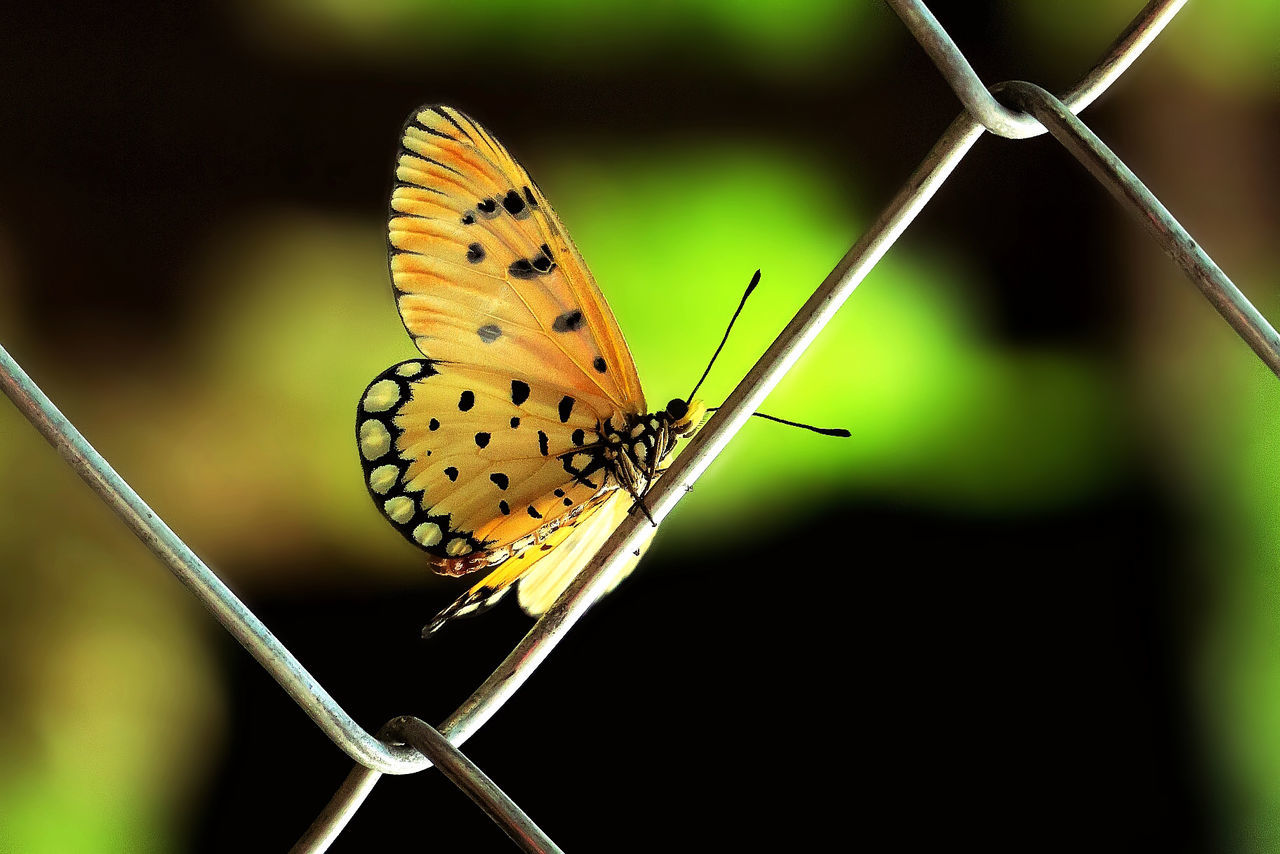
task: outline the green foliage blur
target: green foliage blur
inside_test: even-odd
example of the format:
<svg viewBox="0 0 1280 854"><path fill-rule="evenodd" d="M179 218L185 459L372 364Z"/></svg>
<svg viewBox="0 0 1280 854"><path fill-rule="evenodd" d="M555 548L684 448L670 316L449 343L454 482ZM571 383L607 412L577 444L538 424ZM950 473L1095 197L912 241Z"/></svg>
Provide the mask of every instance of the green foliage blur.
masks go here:
<svg viewBox="0 0 1280 854"><path fill-rule="evenodd" d="M863 230L957 110L916 65L928 121L900 109L877 119L863 108L913 44L879 4L814 0L755 3L449 3L273 0L187 14L139 7L112 36L139 49L99 53L94 39L64 49L30 47L0 78L23 129L7 128L0 222L0 339L98 448L193 548L249 597L298 590L441 585L368 508L350 435L354 403L368 378L414 351L390 300L378 199L402 116L415 101L444 101L474 114L525 163L561 214L623 326L653 407L689 391L753 271L763 278L702 394L718 404ZM823 512L871 503L976 519L1024 519L1108 500L1140 473L1162 486L1186 529L1172 532L1212 607L1184 662L1221 850L1262 852L1280 849L1280 582L1280 388L1131 223L1117 216L1094 224L1117 290L1093 301L1119 319L1088 334L1010 335L982 251L924 214L767 402L765 412L853 432L842 441L752 422L663 529L656 552L710 561L750 531L784 532ZM6 403L0 411L0 652L0 850L19 852L175 850L227 741L218 628ZM1192 3L1114 94L1101 130L1271 319L1279 319L1275 136L1280 6ZM997 20L1000 71L1065 84L1086 68L1139 4L983 3L981 13L939 3L938 16L976 41ZM323 88L331 114L275 118L278 104L222 103L221 116L247 115L237 138L165 111L177 89L209 93L234 63L287 79L289 94ZM208 183L248 184L256 167L314 189L297 199L235 189L211 204L177 184L147 183L157 162L179 177L202 168L193 148L205 141L232 153ZM384 159L366 163L312 139L361 99L392 88L403 104L353 132ZM62 133L87 87L90 127L57 161L28 153ZM618 108L650 88L688 86L676 118ZM698 120L697 100L759 92L760 111ZM981 221L995 170L942 191ZM136 113L105 160L92 153L120 97ZM143 206L119 240L90 236L120 199ZM850 159L841 138L852 116L880 126L857 131L882 161ZM67 260L34 247L32 223L92 257ZM1017 285L1027 301L1047 267L1070 263L1047 255ZM251 138L253 125L295 121L268 146ZM60 265L86 284L63 302L56 294ZM146 132L149 148L129 162L129 134ZM52 196L39 189L69 170L75 178ZM48 90L38 98L21 94L37 76ZM83 181L93 190L83 207L71 192ZM157 251L172 253L161 271L147 265ZM768 587L762 565L748 583Z"/></svg>

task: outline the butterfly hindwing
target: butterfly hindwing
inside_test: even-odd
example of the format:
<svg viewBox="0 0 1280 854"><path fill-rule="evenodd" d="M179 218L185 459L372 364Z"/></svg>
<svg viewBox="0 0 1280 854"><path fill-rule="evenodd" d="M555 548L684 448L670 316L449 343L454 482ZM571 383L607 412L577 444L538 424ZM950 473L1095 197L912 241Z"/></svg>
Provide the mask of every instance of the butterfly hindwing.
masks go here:
<svg viewBox="0 0 1280 854"><path fill-rule="evenodd" d="M385 517L409 539L440 561L465 557L530 537L561 518L577 512L606 486L604 472L591 455L578 449L597 441L596 424L601 416L560 389L523 383L490 369L413 359L387 369L369 385L361 399L357 433L368 489Z"/></svg>
<svg viewBox="0 0 1280 854"><path fill-rule="evenodd" d="M524 575L519 582L518 600L522 609L531 616L538 616L546 612L587 562L601 547L634 507L634 500L624 491L614 490L601 503L600 508L577 526L571 539ZM625 561L614 570L604 592L609 593L634 570L640 559L650 546L657 529L650 526L643 541Z"/></svg>
<svg viewBox="0 0 1280 854"><path fill-rule="evenodd" d="M544 542L523 552L501 565L438 614L424 630L424 634L433 633L454 617L480 613L498 602L518 583L518 598L521 609L531 616L539 616L546 612L591 557L595 554L632 508L632 499L622 491L614 490L606 496L602 496L573 520L562 526ZM613 573L605 592L610 592L632 572L653 539L651 533L638 550Z"/></svg>

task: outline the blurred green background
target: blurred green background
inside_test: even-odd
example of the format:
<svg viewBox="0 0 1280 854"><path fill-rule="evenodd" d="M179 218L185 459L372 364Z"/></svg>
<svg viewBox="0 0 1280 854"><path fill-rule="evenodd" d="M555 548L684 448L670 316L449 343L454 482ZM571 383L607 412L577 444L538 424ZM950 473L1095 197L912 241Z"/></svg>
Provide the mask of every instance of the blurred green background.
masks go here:
<svg viewBox="0 0 1280 854"><path fill-rule="evenodd" d="M1103 840L1191 851L1265 852L1280 849L1280 464L1280 386L1146 237L1052 141L983 140L768 402L770 413L853 431L844 442L751 423L670 519L638 574L592 614L467 750L567 850L813 847L836 835L1008 848ZM622 323L653 406L692 387L753 270L764 276L704 393L719 402L888 200L959 108L895 16L871 2L474 3L269 0L226 4L31 5L11 10L0 79L0 340L142 496L226 579L369 730L404 712L438 722L476 686L529 625L511 602L424 645L416 630L460 588L434 576L368 504L352 439L353 406L365 382L413 351L389 296L383 230L392 156L402 118L419 103L449 103L477 117L523 161L560 212ZM349 764L96 499L7 402L0 413L0 773L0 850L18 852L283 850L308 825ZM1279 315L1280 6L1190 3L1143 60L1086 116L1273 322ZM988 82L1019 76L1060 90L1079 78L1136 10L1138 3L991 3L931 4ZM383 782L334 851L418 844L505 852L509 843L456 792L432 774Z"/></svg>

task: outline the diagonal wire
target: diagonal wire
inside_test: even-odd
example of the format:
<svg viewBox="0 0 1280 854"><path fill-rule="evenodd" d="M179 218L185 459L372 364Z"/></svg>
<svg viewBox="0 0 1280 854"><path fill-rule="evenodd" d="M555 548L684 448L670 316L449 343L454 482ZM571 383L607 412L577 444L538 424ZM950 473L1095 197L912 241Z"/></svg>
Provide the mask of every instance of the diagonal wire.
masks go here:
<svg viewBox="0 0 1280 854"><path fill-rule="evenodd" d="M250 653L338 746L359 762L393 773L407 773L428 765L413 748L387 746L362 729L336 702L280 641L134 491L59 410L2 346L0 346L0 388L65 460L144 543Z"/></svg>
<svg viewBox="0 0 1280 854"><path fill-rule="evenodd" d="M403 716L392 719L377 734L385 741L402 741L412 745L429 758L438 769L491 817L521 849L529 854L564 854L535 823L469 759L427 723L413 716Z"/></svg>
<svg viewBox="0 0 1280 854"><path fill-rule="evenodd" d="M1121 160L1080 120L1060 101L1044 89L1027 82L1018 81L1001 84L993 89L1036 117L1058 141L1142 223L1214 307L1269 368L1280 377L1280 337L1275 330L1165 207Z"/></svg>
<svg viewBox="0 0 1280 854"><path fill-rule="evenodd" d="M651 490L649 505L654 520L661 521L718 455L907 226L922 209L983 132L985 127L966 112L954 121L880 216L833 270L720 408ZM605 591L611 568L638 547L650 522L635 513L627 518L556 602L481 686L438 729L453 743L460 744L486 722L524 682L570 628ZM1185 0L1148 3L1097 64L1068 95L1068 109L1081 110L1122 74L1167 24ZM380 777L376 770L357 765L296 845L295 853L325 851L361 805Z"/></svg>
<svg viewBox="0 0 1280 854"><path fill-rule="evenodd" d="M1179 10L1187 0L1151 0L1118 39L1117 45L1126 43L1137 50L1114 51L1060 101L1044 89L1025 82L1005 82L988 91L956 45L921 0L885 0L917 38L974 119L995 134L1020 139L1050 132L1128 209L1137 216L1215 308L1272 371L1280 376L1280 336L1190 235L1123 162L1075 116L1124 71L1139 52ZM1015 112L996 100L993 93L1008 95L1022 112Z"/></svg>

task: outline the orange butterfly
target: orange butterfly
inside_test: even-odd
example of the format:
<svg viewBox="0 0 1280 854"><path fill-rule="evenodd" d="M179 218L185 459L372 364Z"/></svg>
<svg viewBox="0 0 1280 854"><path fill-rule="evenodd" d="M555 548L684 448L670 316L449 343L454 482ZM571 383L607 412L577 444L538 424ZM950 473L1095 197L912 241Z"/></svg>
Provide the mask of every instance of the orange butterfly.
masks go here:
<svg viewBox="0 0 1280 854"><path fill-rule="evenodd" d="M484 128L453 108L438 106L416 110L403 129L389 214L390 269L400 317L425 358L411 359L383 371L366 389L357 408L357 438L366 484L379 510L404 537L426 551L435 571L453 577L489 567L491 573L435 617L423 634L434 632L451 618L495 604L518 580L520 605L530 616L543 613L654 482L678 439L693 433L706 409L700 401L673 399L663 411L648 412L634 362L613 314L560 221L530 176ZM634 568L639 552L612 581L615 585Z"/></svg>

